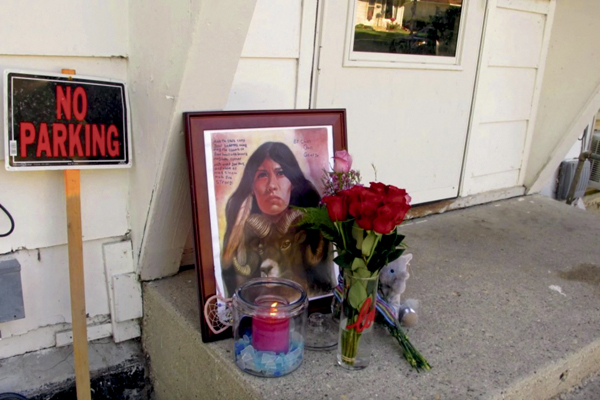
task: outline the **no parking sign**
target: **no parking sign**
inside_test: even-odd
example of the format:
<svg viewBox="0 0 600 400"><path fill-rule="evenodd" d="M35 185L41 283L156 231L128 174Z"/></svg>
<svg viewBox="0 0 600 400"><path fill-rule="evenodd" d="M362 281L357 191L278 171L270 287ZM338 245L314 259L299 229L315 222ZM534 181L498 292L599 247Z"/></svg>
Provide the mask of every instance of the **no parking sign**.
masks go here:
<svg viewBox="0 0 600 400"><path fill-rule="evenodd" d="M6 139L5 148L6 170L23 170L121 168L131 166L131 150L126 92L124 83L112 81L103 81L99 79L47 74L36 74L5 71L5 125Z"/></svg>

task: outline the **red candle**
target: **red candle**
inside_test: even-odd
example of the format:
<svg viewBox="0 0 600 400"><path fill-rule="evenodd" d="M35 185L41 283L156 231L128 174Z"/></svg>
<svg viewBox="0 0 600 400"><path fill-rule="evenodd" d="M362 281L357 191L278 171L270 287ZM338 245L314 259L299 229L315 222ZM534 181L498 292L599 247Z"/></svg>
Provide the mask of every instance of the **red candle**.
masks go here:
<svg viewBox="0 0 600 400"><path fill-rule="evenodd" d="M273 302L268 309L264 312L254 316L252 320L252 346L258 351L271 351L277 353L287 353L289 349L289 317L284 316L277 309L278 302Z"/></svg>

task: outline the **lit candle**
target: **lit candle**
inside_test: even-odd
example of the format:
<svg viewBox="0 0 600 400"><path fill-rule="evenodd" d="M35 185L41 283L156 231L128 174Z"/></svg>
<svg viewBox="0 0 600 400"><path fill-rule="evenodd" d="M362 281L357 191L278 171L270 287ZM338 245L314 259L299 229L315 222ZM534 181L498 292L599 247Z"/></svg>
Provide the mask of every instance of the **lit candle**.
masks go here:
<svg viewBox="0 0 600 400"><path fill-rule="evenodd" d="M289 317L285 316L286 313L278 312L277 307L279 303L275 301L252 318L252 346L258 351L271 351L277 353L287 353L289 349L290 334L289 329L290 322Z"/></svg>

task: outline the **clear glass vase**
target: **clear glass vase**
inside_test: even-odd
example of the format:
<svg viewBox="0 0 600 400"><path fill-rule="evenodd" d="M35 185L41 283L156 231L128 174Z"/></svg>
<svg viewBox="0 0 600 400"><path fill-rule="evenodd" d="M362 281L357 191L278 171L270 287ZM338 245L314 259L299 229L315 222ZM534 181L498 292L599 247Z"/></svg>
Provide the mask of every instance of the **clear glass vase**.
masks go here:
<svg viewBox="0 0 600 400"><path fill-rule="evenodd" d="M370 362L374 319L376 312L376 303L379 274L366 278L353 275L345 270L343 296L341 308L337 357L338 364L346 369L356 370L366 368Z"/></svg>

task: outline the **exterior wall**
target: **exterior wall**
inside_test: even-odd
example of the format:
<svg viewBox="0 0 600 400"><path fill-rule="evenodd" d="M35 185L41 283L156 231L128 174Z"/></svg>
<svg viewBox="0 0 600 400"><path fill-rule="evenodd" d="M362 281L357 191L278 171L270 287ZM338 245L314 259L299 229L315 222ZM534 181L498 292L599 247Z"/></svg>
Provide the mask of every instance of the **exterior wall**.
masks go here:
<svg viewBox="0 0 600 400"><path fill-rule="evenodd" d="M54 0L50 2L31 0L5 0L0 3L0 13L4 16L0 29L0 54L5 55L91 57L124 57L127 53L127 22L128 14L121 1L115 0L108 0L100 2L92 2L73 0ZM64 69L74 65L62 65ZM87 72L82 70L80 74Z"/></svg>
<svg viewBox="0 0 600 400"><path fill-rule="evenodd" d="M20 262L25 318L0 324L0 359L63 343L71 319L68 270L66 223L66 208L63 171L7 172L2 164L0 171L0 203L10 211L16 223L15 231L9 236L0 238L0 261L12 257ZM0 3L0 15L8 16L0 26L0 70L13 69L59 73L63 67L73 69L80 75L127 81L127 12L117 0L91 3L82 1L59 0L54 2L20 1L4 1ZM129 228L128 215L129 169L109 170L83 170L81 176L82 218L87 311L89 315L88 324L98 326L110 321L110 302L106 284L107 280L104 244L127 239ZM9 220L0 211L0 233L9 230ZM4 135L0 148L0 159L4 165ZM101 336L112 335L112 329L104 332ZM139 335L139 328L131 335ZM131 256L128 264L134 265ZM3 108L0 117L4 120Z"/></svg>
<svg viewBox="0 0 600 400"><path fill-rule="evenodd" d="M129 88L133 128L135 135L133 162L129 183L130 187L131 221L134 254L139 265L140 254L147 223L161 165L165 156L164 151L167 145L173 119L182 117L175 115L176 102L182 82L186 61L191 44L195 20L201 5L201 1L183 1L155 2L150 6L147 2L132 0L129 4ZM162 273L157 276L150 274L146 275L147 279L173 274L178 270L164 264ZM181 141L178 157L186 160ZM179 195L185 195L184 188L179 190ZM163 244L160 251L167 251ZM139 267L141 275L146 273ZM187 177L186 169L182 171Z"/></svg>
<svg viewBox="0 0 600 400"><path fill-rule="evenodd" d="M557 1L555 19L547 59L535 129L524 183L530 192L539 192L551 177L557 167L600 107L600 71L597 67L600 63L600 53L599 28L596 17L600 12L600 3L581 0Z"/></svg>
<svg viewBox="0 0 600 400"><path fill-rule="evenodd" d="M554 12L554 0L513 2L505 0L488 2L488 13L471 121L460 196L466 196L493 190L522 186L528 151L531 144L544 67Z"/></svg>
<svg viewBox="0 0 600 400"><path fill-rule="evenodd" d="M273 2L266 0L258 0L245 42L225 109L230 110L308 108L308 93L310 89L310 72L312 65L312 45L316 7L316 1Z"/></svg>
<svg viewBox="0 0 600 400"><path fill-rule="evenodd" d="M137 265L144 280L156 279L177 273L187 237L192 226L191 207L183 131L183 112L205 110L221 110L225 107L254 10L255 0L240 3L236 0L210 1L206 0L165 2L149 5L147 1L130 0L130 48L129 71L133 127L137 139L134 144L134 167L131 172L130 191L132 234Z"/></svg>
<svg viewBox="0 0 600 400"><path fill-rule="evenodd" d="M299 42L301 19L301 7L300 2L269 2L258 0L256 8L248 32L225 109L231 110L238 109L262 109L295 108L295 96L297 68L299 53Z"/></svg>
<svg viewBox="0 0 600 400"><path fill-rule="evenodd" d="M138 273L152 279L176 273L191 221L186 160L182 135L182 112L191 110L224 109L255 4L252 0L241 6L234 1L206 2L201 0L151 4L133 0L127 3L112 1L95 4L76 0L47 3L35 2L26 14L23 2L2 2L0 14L12 16L11 22L0 27L4 39L0 44L0 67L58 73L63 68L75 69L77 74L124 81L128 83L134 152L132 169L82 171L82 213L88 332L88 340L109 336L118 342L140 335L141 295ZM13 215L17 226L12 235L0 239L0 259L15 258L20 262L25 312L25 319L0 323L0 359L40 349L69 343L70 308L63 173L58 171L8 173L0 167L0 201ZM0 215L0 232L9 231L8 219ZM221 26L214 23L216 15L227 15L231 18L221 18ZM56 21L70 21L72 26L58 25ZM0 160L4 157L3 140L0 146Z"/></svg>

